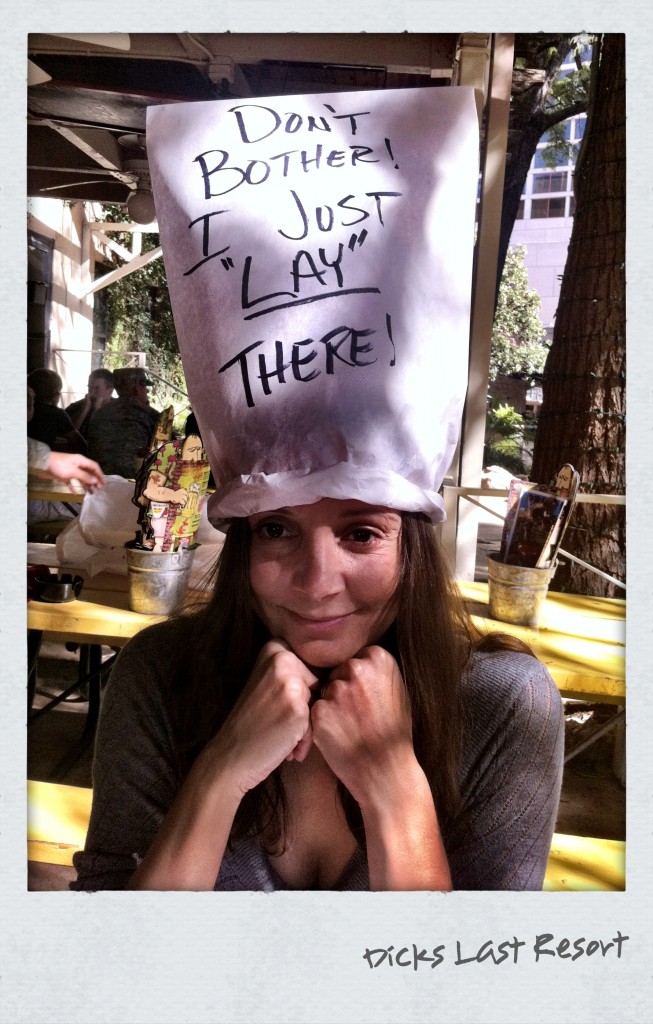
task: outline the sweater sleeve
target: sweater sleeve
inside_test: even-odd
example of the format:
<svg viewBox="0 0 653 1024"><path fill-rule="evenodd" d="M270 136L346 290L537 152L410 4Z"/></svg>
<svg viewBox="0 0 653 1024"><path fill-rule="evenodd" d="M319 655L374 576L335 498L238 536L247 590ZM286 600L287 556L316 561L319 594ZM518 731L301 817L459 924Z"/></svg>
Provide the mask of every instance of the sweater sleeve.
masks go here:
<svg viewBox="0 0 653 1024"><path fill-rule="evenodd" d="M532 656L508 652L478 654L463 683L465 734L463 748L462 811L447 834L447 849L455 889L473 890L541 890L558 808L562 776L564 748L564 718L561 697L546 668Z"/></svg>
<svg viewBox="0 0 653 1024"><path fill-rule="evenodd" d="M178 789L174 752L175 748L166 696L176 659L183 650L184 619L147 628L124 647L112 669L103 698L93 761L93 797L90 821L84 850L73 856L78 879L69 886L76 890L125 889L131 875L151 844Z"/></svg>
<svg viewBox="0 0 653 1024"><path fill-rule="evenodd" d="M28 472L32 473L47 472L51 451L48 445L40 441L34 440L33 438L27 437L28 447Z"/></svg>

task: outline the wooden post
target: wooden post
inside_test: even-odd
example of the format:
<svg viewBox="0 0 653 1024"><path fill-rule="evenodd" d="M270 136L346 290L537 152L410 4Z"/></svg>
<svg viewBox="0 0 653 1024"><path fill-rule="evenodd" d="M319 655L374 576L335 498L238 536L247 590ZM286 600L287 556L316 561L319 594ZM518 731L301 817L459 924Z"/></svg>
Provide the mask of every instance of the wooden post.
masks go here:
<svg viewBox="0 0 653 1024"><path fill-rule="evenodd" d="M484 157L482 167L476 257L473 283L468 394L464 413L460 452L459 482L461 486L478 487L483 464L487 390L501 216L514 51L514 36L506 34L497 34L493 38L485 132ZM455 570L457 578L472 580L474 575L478 522L478 512L465 501L459 504Z"/></svg>

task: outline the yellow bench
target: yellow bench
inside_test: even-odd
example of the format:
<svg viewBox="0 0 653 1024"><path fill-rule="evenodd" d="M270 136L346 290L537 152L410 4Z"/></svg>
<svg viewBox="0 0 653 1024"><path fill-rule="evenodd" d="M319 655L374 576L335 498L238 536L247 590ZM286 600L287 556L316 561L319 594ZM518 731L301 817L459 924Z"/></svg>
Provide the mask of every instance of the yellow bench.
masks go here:
<svg viewBox="0 0 653 1024"><path fill-rule="evenodd" d="M28 810L28 860L34 862L71 866L73 854L84 846L90 816L92 789L43 782L27 781Z"/></svg>
<svg viewBox="0 0 653 1024"><path fill-rule="evenodd" d="M625 842L554 833L543 887L543 891L625 891Z"/></svg>
<svg viewBox="0 0 653 1024"><path fill-rule="evenodd" d="M83 848L90 814L92 793L90 789L56 784L30 781L28 785L28 861L70 866L74 852ZM556 833L553 838L543 891L623 891L625 887L625 842L573 836Z"/></svg>

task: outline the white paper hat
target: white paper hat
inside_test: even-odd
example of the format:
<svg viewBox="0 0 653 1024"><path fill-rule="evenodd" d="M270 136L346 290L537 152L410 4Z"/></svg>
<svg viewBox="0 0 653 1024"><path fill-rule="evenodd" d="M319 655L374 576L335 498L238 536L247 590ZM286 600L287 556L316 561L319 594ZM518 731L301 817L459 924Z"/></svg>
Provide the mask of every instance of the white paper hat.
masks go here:
<svg viewBox="0 0 653 1024"><path fill-rule="evenodd" d="M217 488L208 506L212 522L333 496L426 513L436 522L445 518L439 489L456 447L467 380L472 255L478 174L478 120L472 88L447 87L186 103L148 108L147 147L163 252L186 381Z"/></svg>

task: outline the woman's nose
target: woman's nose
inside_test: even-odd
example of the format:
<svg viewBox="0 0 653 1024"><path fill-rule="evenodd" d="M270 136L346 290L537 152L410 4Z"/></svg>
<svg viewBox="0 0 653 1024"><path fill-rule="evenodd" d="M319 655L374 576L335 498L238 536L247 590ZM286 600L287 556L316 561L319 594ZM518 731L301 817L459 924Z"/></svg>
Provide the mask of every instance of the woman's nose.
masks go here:
<svg viewBox="0 0 653 1024"><path fill-rule="evenodd" d="M337 539L330 530L318 530L305 535L296 553L296 561L293 577L293 581L296 587L309 598L314 600L326 598L338 593L343 589L343 579Z"/></svg>

